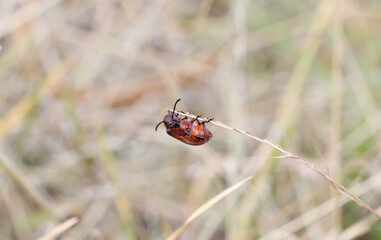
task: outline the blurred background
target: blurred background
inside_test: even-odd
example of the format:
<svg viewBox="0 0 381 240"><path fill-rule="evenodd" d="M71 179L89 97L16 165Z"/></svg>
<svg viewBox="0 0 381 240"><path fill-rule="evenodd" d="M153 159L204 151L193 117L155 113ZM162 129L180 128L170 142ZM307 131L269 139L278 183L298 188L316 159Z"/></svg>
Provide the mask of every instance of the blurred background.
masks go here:
<svg viewBox="0 0 381 240"><path fill-rule="evenodd" d="M184 231L179 239L381 239L381 223L372 215L338 192L323 178L292 159L278 157L283 155L264 145L237 133L208 123L214 139L202 146L189 146L167 135L163 125L155 132L155 126L179 98L178 110L203 115L269 140L314 164L345 186L375 209L381 206L381 173L380 169L381 141L381 60L381 2L376 0L345 0L297 1L277 0L239 1L213 0L191 1L150 0L142 1L2 0L0 4L0 210L0 239L36 239L69 217L80 216L80 222L59 239L164 239L185 221L197 208L220 192L252 174L254 180L207 211Z"/></svg>

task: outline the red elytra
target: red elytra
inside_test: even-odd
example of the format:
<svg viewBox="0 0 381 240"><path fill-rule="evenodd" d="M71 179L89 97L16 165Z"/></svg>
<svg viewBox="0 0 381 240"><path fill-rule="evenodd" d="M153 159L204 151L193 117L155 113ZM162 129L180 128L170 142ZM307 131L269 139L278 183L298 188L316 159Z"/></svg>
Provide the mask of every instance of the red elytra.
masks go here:
<svg viewBox="0 0 381 240"><path fill-rule="evenodd" d="M209 141L213 136L211 132L206 128L205 123L209 122L214 119L209 119L206 121L200 123L198 120L199 115L194 119L190 119L186 117L183 118L174 112L177 104L181 99L179 99L175 102L172 114L169 110L167 115L165 115L164 120L158 123L155 129L156 132L158 127L161 123L164 123L168 135L172 136L180 141L190 145L201 145Z"/></svg>

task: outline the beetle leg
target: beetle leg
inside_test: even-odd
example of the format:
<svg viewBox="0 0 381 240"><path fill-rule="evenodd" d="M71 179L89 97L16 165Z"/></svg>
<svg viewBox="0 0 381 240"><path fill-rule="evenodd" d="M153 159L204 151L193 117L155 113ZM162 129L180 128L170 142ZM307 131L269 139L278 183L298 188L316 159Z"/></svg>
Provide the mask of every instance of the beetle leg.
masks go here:
<svg viewBox="0 0 381 240"><path fill-rule="evenodd" d="M195 119L191 120L193 121L197 121L200 126L200 121L199 123L198 118L202 116L203 115L197 115Z"/></svg>
<svg viewBox="0 0 381 240"><path fill-rule="evenodd" d="M213 118L209 118L211 119L207 119L207 120L202 122L203 127L204 137L203 137L196 135L195 137L202 140L205 140L206 134L206 130L205 123L209 123L211 121L215 119ZM197 116L195 120L197 120L198 116Z"/></svg>
<svg viewBox="0 0 381 240"><path fill-rule="evenodd" d="M184 120L188 118L189 117L185 116L180 120ZM178 111L185 114L186 114L186 113L182 111Z"/></svg>
<svg viewBox="0 0 381 240"><path fill-rule="evenodd" d="M177 113L175 115L176 117L180 115L179 113L181 113L185 114L185 112L181 111L177 111Z"/></svg>
<svg viewBox="0 0 381 240"><path fill-rule="evenodd" d="M204 133L204 137L197 135L195 135L195 137L201 140L205 140L206 131L205 129L205 125L203 122L203 126L204 130L203 128ZM195 119L193 121L192 119L192 124L193 126L193 122L196 121L197 121L199 125L201 124L198 120L198 118L202 116L203 115L197 115Z"/></svg>
<svg viewBox="0 0 381 240"><path fill-rule="evenodd" d="M205 121L202 123L208 123L213 120L214 120L214 118L210 118Z"/></svg>
<svg viewBox="0 0 381 240"><path fill-rule="evenodd" d="M202 123L203 127L204 135L204 137L197 135L195 135L195 137L201 140L205 140L206 133L205 124L206 123Z"/></svg>
<svg viewBox="0 0 381 240"><path fill-rule="evenodd" d="M203 125L204 137L205 139L206 135L206 131L205 122L203 122L202 125Z"/></svg>
<svg viewBox="0 0 381 240"><path fill-rule="evenodd" d="M200 126L201 123L198 120L199 117L201 117L201 115L198 115L195 119L191 120L191 127L190 131L183 130L183 132L189 136L189 134L190 136L193 130L193 125L196 120ZM201 140L205 140L206 133L205 122L202 123L203 127L204 137L197 135L195 135L195 137Z"/></svg>
<svg viewBox="0 0 381 240"><path fill-rule="evenodd" d="M183 132L189 136L190 135L191 135L193 128L194 121L191 121L191 127L190 131L183 130Z"/></svg>

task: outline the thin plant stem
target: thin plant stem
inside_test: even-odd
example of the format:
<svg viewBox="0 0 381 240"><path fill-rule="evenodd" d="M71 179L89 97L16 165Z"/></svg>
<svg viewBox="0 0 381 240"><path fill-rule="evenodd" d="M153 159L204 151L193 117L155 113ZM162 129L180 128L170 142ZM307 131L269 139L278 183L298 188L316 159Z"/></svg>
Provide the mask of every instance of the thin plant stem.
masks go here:
<svg viewBox="0 0 381 240"><path fill-rule="evenodd" d="M325 173L313 164L307 162L307 161L300 157L284 149L279 145L277 145L265 139L260 138L252 134L247 131L242 130L232 127L226 125L218 121L209 121L213 124L223 128L237 132L262 143L266 144L279 151L285 154L284 158L289 158L297 160L298 162L302 164L306 167L314 171L323 177L330 182L334 189L347 196L357 203L361 207L367 210L374 215L381 219L381 215L376 212L376 211L363 201L355 195L349 191L346 187L337 182L330 176ZM176 110L175 113L192 118L196 118L196 116L192 114L177 112ZM197 118L201 121L207 121L207 119L201 118ZM170 108L168 111L173 112Z"/></svg>

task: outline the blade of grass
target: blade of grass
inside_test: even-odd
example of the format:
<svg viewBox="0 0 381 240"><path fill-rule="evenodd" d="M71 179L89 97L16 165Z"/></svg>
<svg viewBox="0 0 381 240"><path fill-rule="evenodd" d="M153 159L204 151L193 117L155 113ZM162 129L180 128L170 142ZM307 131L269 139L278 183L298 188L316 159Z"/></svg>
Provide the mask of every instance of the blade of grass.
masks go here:
<svg viewBox="0 0 381 240"><path fill-rule="evenodd" d="M341 111L342 107L342 80L343 48L341 13L342 7L342 1L340 0L337 6L337 13L333 19L332 29L333 35L332 60L332 65L331 100L331 118L330 155L333 169L333 175L337 182L341 182L342 177L341 150L341 119L342 115ZM341 212L338 201L336 201L336 205L332 214L332 230L336 231L340 231L341 227ZM335 192L332 193L334 197Z"/></svg>
<svg viewBox="0 0 381 240"><path fill-rule="evenodd" d="M107 175L109 180L116 189L116 193L114 197L114 204L115 204L126 239L130 239L132 240L137 239L136 233L133 227L134 224L133 219L133 214L130 207L129 201L123 193L117 167L115 161L114 155L110 150L104 137L103 128L99 122L94 122L94 129L96 140L100 150L101 158L103 164Z"/></svg>
<svg viewBox="0 0 381 240"><path fill-rule="evenodd" d="M217 203L224 198L229 195L240 187L245 183L252 179L252 176L250 176L238 183L230 187L217 195L205 203L196 210L180 227L167 238L167 240L174 240L178 238L181 233L185 230L190 223L206 211Z"/></svg>
<svg viewBox="0 0 381 240"><path fill-rule="evenodd" d="M268 132L267 138L271 139L274 141L280 141L285 137L285 133L289 130L294 117L298 108L300 94L304 83L313 64L313 62L320 46L321 39L329 24L332 15L335 9L336 1L322 0L318 8L317 12L306 36L300 48L298 57L294 66L288 83L279 105L274 123ZM249 227L252 220L252 214L255 209L257 204L257 200L269 174L276 164L276 160L265 161L272 153L274 149L263 144L257 151L256 155L263 156L263 159L260 164L261 173L257 175L256 181L250 187L247 194L248 196L247 201L244 200L241 205L239 229L238 232L242 233L242 239L252 238L254 236L246 236L244 229ZM249 172L253 167L254 163L250 163L246 168Z"/></svg>
<svg viewBox="0 0 381 240"><path fill-rule="evenodd" d="M38 240L51 240L55 239L60 235L74 226L79 222L79 219L77 217L73 217L60 224L54 228L49 232L43 236L37 239Z"/></svg>

